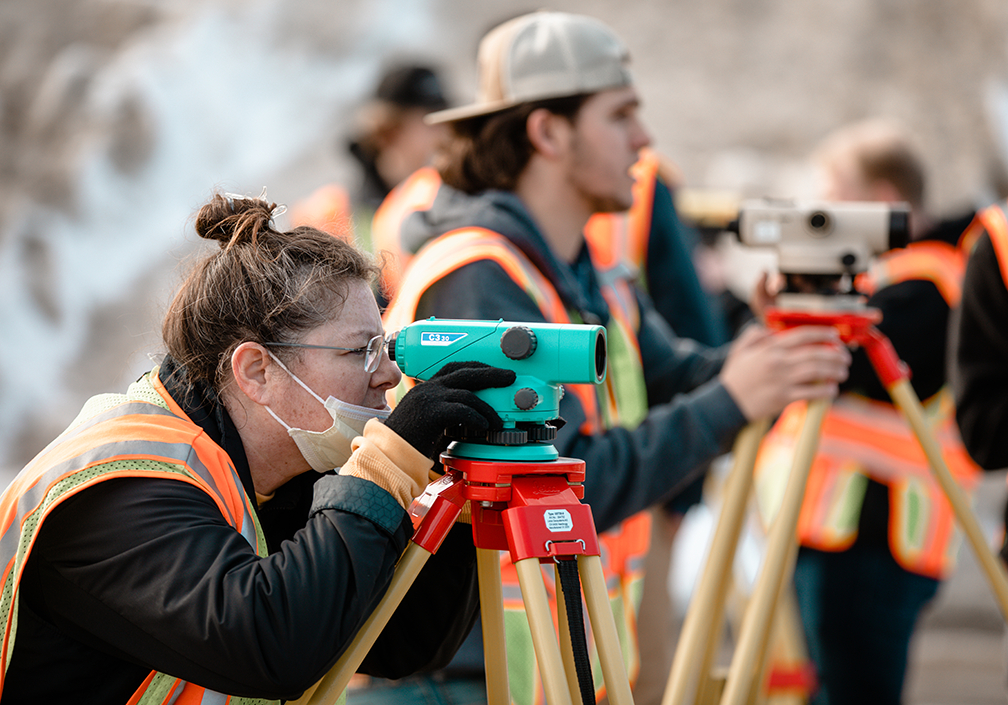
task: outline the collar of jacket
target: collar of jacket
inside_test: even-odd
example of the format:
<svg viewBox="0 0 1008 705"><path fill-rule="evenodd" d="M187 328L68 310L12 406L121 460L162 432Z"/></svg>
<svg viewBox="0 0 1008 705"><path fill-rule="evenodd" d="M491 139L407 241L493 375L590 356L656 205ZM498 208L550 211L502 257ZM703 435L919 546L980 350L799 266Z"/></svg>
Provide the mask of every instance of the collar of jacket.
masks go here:
<svg viewBox="0 0 1008 705"><path fill-rule="evenodd" d="M158 376L167 391L192 421L203 429L211 439L227 453L235 467L247 495L254 500L256 496L247 457L237 429L215 391L202 382L192 382L183 366L173 359L170 355L166 355L159 369Z"/></svg>

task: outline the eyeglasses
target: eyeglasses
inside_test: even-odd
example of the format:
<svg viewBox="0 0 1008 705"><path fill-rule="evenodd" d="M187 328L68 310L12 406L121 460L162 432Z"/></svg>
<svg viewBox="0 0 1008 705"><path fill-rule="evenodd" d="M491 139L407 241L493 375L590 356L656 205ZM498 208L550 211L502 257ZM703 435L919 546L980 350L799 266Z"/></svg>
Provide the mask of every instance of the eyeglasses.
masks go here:
<svg viewBox="0 0 1008 705"><path fill-rule="evenodd" d="M364 354L364 366L366 372L371 373L376 371L380 363L383 352L387 350L388 342L388 335L378 334L371 338L364 347L353 348L281 342L266 342L265 346L337 350L357 354Z"/></svg>

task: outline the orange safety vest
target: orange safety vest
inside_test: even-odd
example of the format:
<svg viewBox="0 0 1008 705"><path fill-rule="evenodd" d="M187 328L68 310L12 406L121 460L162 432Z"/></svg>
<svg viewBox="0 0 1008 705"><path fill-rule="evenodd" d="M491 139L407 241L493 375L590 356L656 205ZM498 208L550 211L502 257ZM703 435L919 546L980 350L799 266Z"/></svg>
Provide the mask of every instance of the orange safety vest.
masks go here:
<svg viewBox="0 0 1008 705"><path fill-rule="evenodd" d="M193 423L164 389L155 370L130 387L127 395L101 395L90 400L76 420L23 470L0 497L1 528L0 549L4 573L0 614L3 630L2 654L4 667L0 680L0 693L15 644L19 582L40 527L55 507L70 497L102 481L122 477L142 477L171 479L197 486L215 502L226 521L247 540L260 556L266 555L266 543L253 510L228 455ZM129 701L128 705L230 705L279 702L223 695L153 670Z"/></svg>
<svg viewBox="0 0 1008 705"><path fill-rule="evenodd" d="M856 540L859 515L868 477L888 486L890 503L888 536L891 553L904 570L942 580L953 571L959 540L950 504L931 474L928 461L911 429L893 404L871 400L854 394L843 394L834 402L824 421L818 450L811 469L797 529L801 545L825 551L843 551ZM868 292L905 280L933 281L951 308L959 304L964 266L961 250L945 243L928 241L910 244L906 249L890 251L878 259L862 283ZM755 466L758 506L767 523L777 511L807 408L805 401L789 405L762 443ZM953 401L946 386L924 403L925 412L954 478L970 492L978 481L979 469L967 454L956 426Z"/></svg>
<svg viewBox="0 0 1008 705"><path fill-rule="evenodd" d="M421 296L433 283L462 266L482 259L496 262L534 300L548 323L570 324L573 320L553 286L523 253L497 232L475 227L448 232L426 244L415 256L385 317L386 329L396 330L414 321ZM636 426L647 413L646 394L635 332L637 323L636 301L626 282L603 291L611 310L607 339L609 346L609 367L604 385L565 385L565 391L577 395L587 418L579 431L589 435L617 425ZM636 634L636 617L641 595L644 561L650 540L650 514L641 512L600 535L603 569L631 684L635 679L640 663ZM512 699L521 705L539 705L544 697L516 575L507 552L501 555L506 630L509 658L509 677ZM598 699L606 694L600 678L600 666L593 642L589 641ZM546 579L555 621L556 617L556 597L552 574L547 570Z"/></svg>
<svg viewBox="0 0 1008 705"><path fill-rule="evenodd" d="M327 184L318 188L307 197L293 205L287 213L292 227L307 226L329 233L352 244L355 239L350 198L346 190L337 184Z"/></svg>
<svg viewBox="0 0 1008 705"><path fill-rule="evenodd" d="M394 188L375 211L371 226L371 238L374 252L384 258L381 284L387 300L391 300L397 291L402 276L413 256L402 248L400 231L403 221L413 212L428 210L432 205L442 182L437 170L431 167L425 167L418 170Z"/></svg>
<svg viewBox="0 0 1008 705"><path fill-rule="evenodd" d="M967 254L971 252L976 240L985 231L990 238L995 251L1002 277L1008 288L1008 210L1008 203L998 203L990 206L978 212L970 225L960 238L959 249Z"/></svg>

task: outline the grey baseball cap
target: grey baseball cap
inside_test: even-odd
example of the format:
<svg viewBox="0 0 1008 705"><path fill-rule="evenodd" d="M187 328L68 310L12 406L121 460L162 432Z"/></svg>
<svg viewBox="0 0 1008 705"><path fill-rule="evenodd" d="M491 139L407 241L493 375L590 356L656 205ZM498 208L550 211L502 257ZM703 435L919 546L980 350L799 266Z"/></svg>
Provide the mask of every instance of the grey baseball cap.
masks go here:
<svg viewBox="0 0 1008 705"><path fill-rule="evenodd" d="M424 120L430 124L459 121L500 111L522 103L589 93L630 85L629 52L622 40L602 22L587 16L565 13L540 11L515 18L492 29L480 42L478 53L478 86L476 98L472 104L428 114Z"/></svg>

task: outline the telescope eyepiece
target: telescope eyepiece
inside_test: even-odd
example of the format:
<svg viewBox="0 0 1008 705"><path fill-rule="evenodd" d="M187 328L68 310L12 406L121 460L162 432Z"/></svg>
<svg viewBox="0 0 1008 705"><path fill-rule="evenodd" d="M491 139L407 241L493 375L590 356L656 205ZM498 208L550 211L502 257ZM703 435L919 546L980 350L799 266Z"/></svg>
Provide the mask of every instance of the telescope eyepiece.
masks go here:
<svg viewBox="0 0 1008 705"><path fill-rule="evenodd" d="M399 335L399 331L395 331L388 337L387 341L387 352L390 359L395 363L396 361L396 342Z"/></svg>

